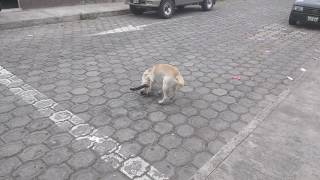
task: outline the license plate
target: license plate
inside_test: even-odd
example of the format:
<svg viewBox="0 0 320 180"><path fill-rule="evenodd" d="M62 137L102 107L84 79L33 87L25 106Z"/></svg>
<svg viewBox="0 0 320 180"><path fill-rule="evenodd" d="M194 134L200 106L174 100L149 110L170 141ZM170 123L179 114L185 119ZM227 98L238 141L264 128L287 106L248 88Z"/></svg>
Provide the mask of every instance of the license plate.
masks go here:
<svg viewBox="0 0 320 180"><path fill-rule="evenodd" d="M133 3L138 4L139 2L139 0L133 0Z"/></svg>
<svg viewBox="0 0 320 180"><path fill-rule="evenodd" d="M320 17L307 16L307 21L314 22L318 22L319 18Z"/></svg>

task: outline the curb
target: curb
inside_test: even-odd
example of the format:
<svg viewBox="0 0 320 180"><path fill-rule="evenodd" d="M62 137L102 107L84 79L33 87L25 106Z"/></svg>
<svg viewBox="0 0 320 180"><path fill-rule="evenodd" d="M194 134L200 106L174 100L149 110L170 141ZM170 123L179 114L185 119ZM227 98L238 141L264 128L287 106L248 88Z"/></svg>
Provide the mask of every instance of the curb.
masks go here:
<svg viewBox="0 0 320 180"><path fill-rule="evenodd" d="M79 15L79 19L76 20L79 20L96 19L96 18L101 17L108 17L120 15L124 15L129 13L130 12L129 9L125 9L123 10L113 11L101 12L89 13L81 14Z"/></svg>
<svg viewBox="0 0 320 180"><path fill-rule="evenodd" d="M73 15L69 16L53 17L46 18L42 19L35 19L20 21L12 22L1 24L0 25L0 30L12 29L17 28L28 27L40 25L49 24L54 24L58 23L75 21L80 20L95 19L99 17L108 17L128 14L130 11L127 9L122 9L124 10L120 10L101 12L88 13Z"/></svg>

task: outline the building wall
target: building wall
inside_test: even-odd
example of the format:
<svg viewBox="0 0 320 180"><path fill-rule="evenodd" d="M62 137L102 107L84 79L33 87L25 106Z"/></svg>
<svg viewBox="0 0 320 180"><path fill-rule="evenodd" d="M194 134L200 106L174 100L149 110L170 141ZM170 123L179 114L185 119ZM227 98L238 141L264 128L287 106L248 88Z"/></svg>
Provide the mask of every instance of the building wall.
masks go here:
<svg viewBox="0 0 320 180"><path fill-rule="evenodd" d="M114 2L119 1L121 0L19 0L20 8L25 9L37 8L54 7L60 6L77 5L84 4L97 3Z"/></svg>
<svg viewBox="0 0 320 180"><path fill-rule="evenodd" d="M18 0L0 0L2 7L2 9L6 9L17 8L19 7L18 2Z"/></svg>

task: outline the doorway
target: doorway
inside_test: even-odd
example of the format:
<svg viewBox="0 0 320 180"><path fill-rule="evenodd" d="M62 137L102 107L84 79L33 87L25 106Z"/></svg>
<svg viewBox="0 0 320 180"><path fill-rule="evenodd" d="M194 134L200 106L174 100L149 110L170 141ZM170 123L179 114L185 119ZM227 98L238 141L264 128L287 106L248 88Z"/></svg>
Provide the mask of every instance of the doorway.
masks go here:
<svg viewBox="0 0 320 180"><path fill-rule="evenodd" d="M0 1L2 4L2 9L6 9L19 8L19 5L18 0L0 0Z"/></svg>

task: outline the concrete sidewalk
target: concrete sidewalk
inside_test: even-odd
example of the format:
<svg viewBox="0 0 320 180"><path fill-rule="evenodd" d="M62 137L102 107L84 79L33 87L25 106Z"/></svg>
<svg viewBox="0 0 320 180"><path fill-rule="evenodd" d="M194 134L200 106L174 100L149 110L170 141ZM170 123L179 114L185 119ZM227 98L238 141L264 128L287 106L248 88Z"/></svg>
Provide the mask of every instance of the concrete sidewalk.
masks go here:
<svg viewBox="0 0 320 180"><path fill-rule="evenodd" d="M128 5L124 4L124 2L114 2L116 3L111 3L89 4L83 5L69 6L49 8L36 9L26 10L5 10L0 13L0 30L7 29L23 27L38 25L43 24L55 23L71 21L83 19L93 19L99 16L112 16L117 15L124 14L128 13Z"/></svg>
<svg viewBox="0 0 320 180"><path fill-rule="evenodd" d="M320 140L320 93L320 72L318 67L311 72L307 72L298 87L293 90L284 101L280 103L270 115L255 129L253 133L234 149L230 155L220 162L215 168L213 164L209 165L214 170L195 179L218 180L296 180L320 180Z"/></svg>

